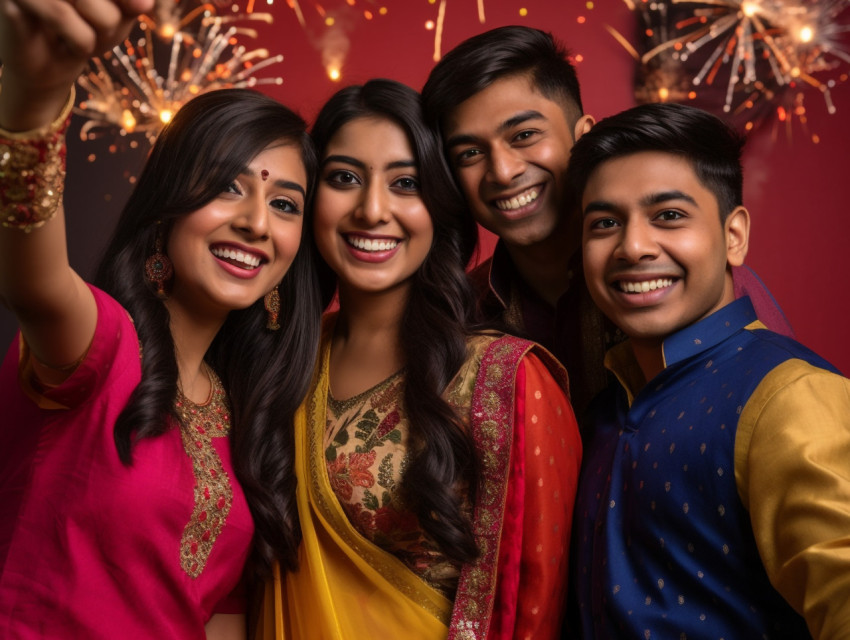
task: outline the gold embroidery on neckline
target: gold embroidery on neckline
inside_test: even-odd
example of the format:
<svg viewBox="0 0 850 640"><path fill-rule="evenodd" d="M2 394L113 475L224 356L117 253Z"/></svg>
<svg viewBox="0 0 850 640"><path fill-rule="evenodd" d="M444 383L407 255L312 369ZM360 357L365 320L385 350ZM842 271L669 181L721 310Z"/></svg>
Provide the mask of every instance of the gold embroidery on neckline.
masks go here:
<svg viewBox="0 0 850 640"><path fill-rule="evenodd" d="M370 397L383 391L398 379L402 374L405 369L401 369L384 380L378 383L372 387L345 400L338 400L334 398L329 386L327 396L328 408L332 410L334 416L336 417L349 410L358 404L361 404Z"/></svg>
<svg viewBox="0 0 850 640"><path fill-rule="evenodd" d="M210 399L204 404L198 405L190 400L178 389L175 406L180 422L180 432L184 449L192 462L193 474L195 479L193 512L183 532L180 545L180 563L184 571L193 578L198 577L204 569L216 539L222 530L232 504L232 489L228 475L211 439L228 436L231 428L229 403L219 378L211 369L207 368L211 386Z"/></svg>

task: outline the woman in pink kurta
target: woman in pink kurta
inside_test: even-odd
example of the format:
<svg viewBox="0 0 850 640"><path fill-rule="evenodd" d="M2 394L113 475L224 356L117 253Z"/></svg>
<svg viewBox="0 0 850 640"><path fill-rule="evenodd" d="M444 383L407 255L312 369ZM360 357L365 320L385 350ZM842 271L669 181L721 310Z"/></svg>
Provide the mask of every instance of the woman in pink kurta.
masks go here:
<svg viewBox="0 0 850 640"><path fill-rule="evenodd" d="M74 99L73 83L89 56L118 41L150 0L88 0L78 5L58 0L0 2L0 57L4 64L0 97L0 300L15 313L21 328L0 369L0 638L168 638L191 639L245 637L245 577L268 569L274 561L292 566L298 539L294 493L292 419L307 386L318 338L320 298L309 251L299 251L315 159L303 120L272 99L248 90L209 91L186 104L160 134L118 223L93 287L83 282L68 263L61 198L65 173L65 133Z"/></svg>
<svg viewBox="0 0 850 640"><path fill-rule="evenodd" d="M253 533L253 521L231 465L228 420L196 449L216 460L224 481L220 488L226 502L222 509L212 504L204 521L193 511L197 503L192 489L207 480L193 470L192 443L183 442L179 427L135 445L132 466L123 465L117 454L112 427L141 376L137 334L126 312L109 296L93 288L99 318L90 350L71 376L60 385L42 393L33 388L25 365L31 361L24 344L15 340L0 370L0 388L3 400L3 427L0 431L0 631L1 637L94 638L203 638L203 627L214 613L241 613L244 608L238 588ZM191 538L201 540L209 530L210 547L195 554L200 571L181 561L181 546ZM220 528L202 526L215 517L223 520Z"/></svg>

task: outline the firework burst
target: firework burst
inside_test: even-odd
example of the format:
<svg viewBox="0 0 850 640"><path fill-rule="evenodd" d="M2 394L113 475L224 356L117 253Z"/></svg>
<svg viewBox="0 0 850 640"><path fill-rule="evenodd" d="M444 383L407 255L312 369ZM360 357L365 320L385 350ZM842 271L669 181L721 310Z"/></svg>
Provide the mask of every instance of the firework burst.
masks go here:
<svg viewBox="0 0 850 640"><path fill-rule="evenodd" d="M263 84L281 84L280 77L258 77L258 72L283 60L281 55L271 57L266 49L249 49L238 41L241 37L256 38L257 32L242 25L251 21L272 22L271 15L263 13L240 14L217 16L213 4L204 4L182 15L174 2L158 4L158 13L141 19L134 35L105 55L92 61L89 69L77 80L86 97L76 110L85 120L81 130L82 139L91 139L118 132L120 136L137 135L152 142L162 128L185 102L200 93L221 88L252 87Z"/></svg>
<svg viewBox="0 0 850 640"><path fill-rule="evenodd" d="M635 2L627 0L627 6L640 15L644 54L634 53L640 65L636 94L639 101L690 100L707 109L720 112L748 129L774 106L777 114L804 114L802 90L811 86L820 92L830 113L835 111L829 89L847 79L847 67L850 60L847 50L849 0L703 0L698 2L682 0Z"/></svg>

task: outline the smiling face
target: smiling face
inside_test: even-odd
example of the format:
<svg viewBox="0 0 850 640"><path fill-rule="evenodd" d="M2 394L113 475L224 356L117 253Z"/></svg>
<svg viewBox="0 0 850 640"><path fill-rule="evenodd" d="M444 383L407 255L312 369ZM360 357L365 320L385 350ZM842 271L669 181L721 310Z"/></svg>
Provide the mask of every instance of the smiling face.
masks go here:
<svg viewBox="0 0 850 640"><path fill-rule="evenodd" d="M262 297L279 283L292 263L300 244L307 177L300 150L295 146L281 143L269 146L252 159L248 166L227 187L220 195L199 209L175 221L168 239L167 253L174 267L173 287L166 306L180 305L194 311L218 316L231 310L246 308Z"/></svg>
<svg viewBox="0 0 850 640"><path fill-rule="evenodd" d="M604 161L589 177L582 198L583 222L583 254L585 275L590 293L601 310L637 344L657 348L671 334L700 320L734 300L732 281L728 267L742 264L745 255L748 217L745 209L738 207L722 223L716 197L698 179L689 161L682 157L652 150Z"/></svg>
<svg viewBox="0 0 850 640"><path fill-rule="evenodd" d="M433 223L420 196L418 174L411 145L403 129L389 119L374 117L360 117L346 123L331 137L322 159L315 204L315 239L321 255L338 277L341 296L358 291L374 293L409 287L409 281L427 257L433 240Z"/></svg>
<svg viewBox="0 0 850 640"><path fill-rule="evenodd" d="M573 127L562 105L538 92L525 74L498 80L457 106L445 120L444 135L450 163L477 222L500 237L508 246L527 247L549 239L569 214L564 177L573 143L592 123L590 116L581 116Z"/></svg>

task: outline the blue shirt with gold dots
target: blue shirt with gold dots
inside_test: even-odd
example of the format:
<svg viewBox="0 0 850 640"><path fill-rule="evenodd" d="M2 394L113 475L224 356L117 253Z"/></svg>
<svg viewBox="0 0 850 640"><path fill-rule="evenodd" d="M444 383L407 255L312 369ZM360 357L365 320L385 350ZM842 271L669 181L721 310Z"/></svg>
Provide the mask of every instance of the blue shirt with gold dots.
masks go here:
<svg viewBox="0 0 850 640"><path fill-rule="evenodd" d="M742 298L664 340L664 370L646 385L627 342L609 351L605 363L619 379L593 402L594 436L586 450L576 507L574 578L583 638L664 640L785 638L797 640L811 638L805 621L772 585L762 560L747 507L742 501L736 481L736 436L741 415L767 375L790 359L833 376L836 369L797 342L762 328L748 298Z"/></svg>

